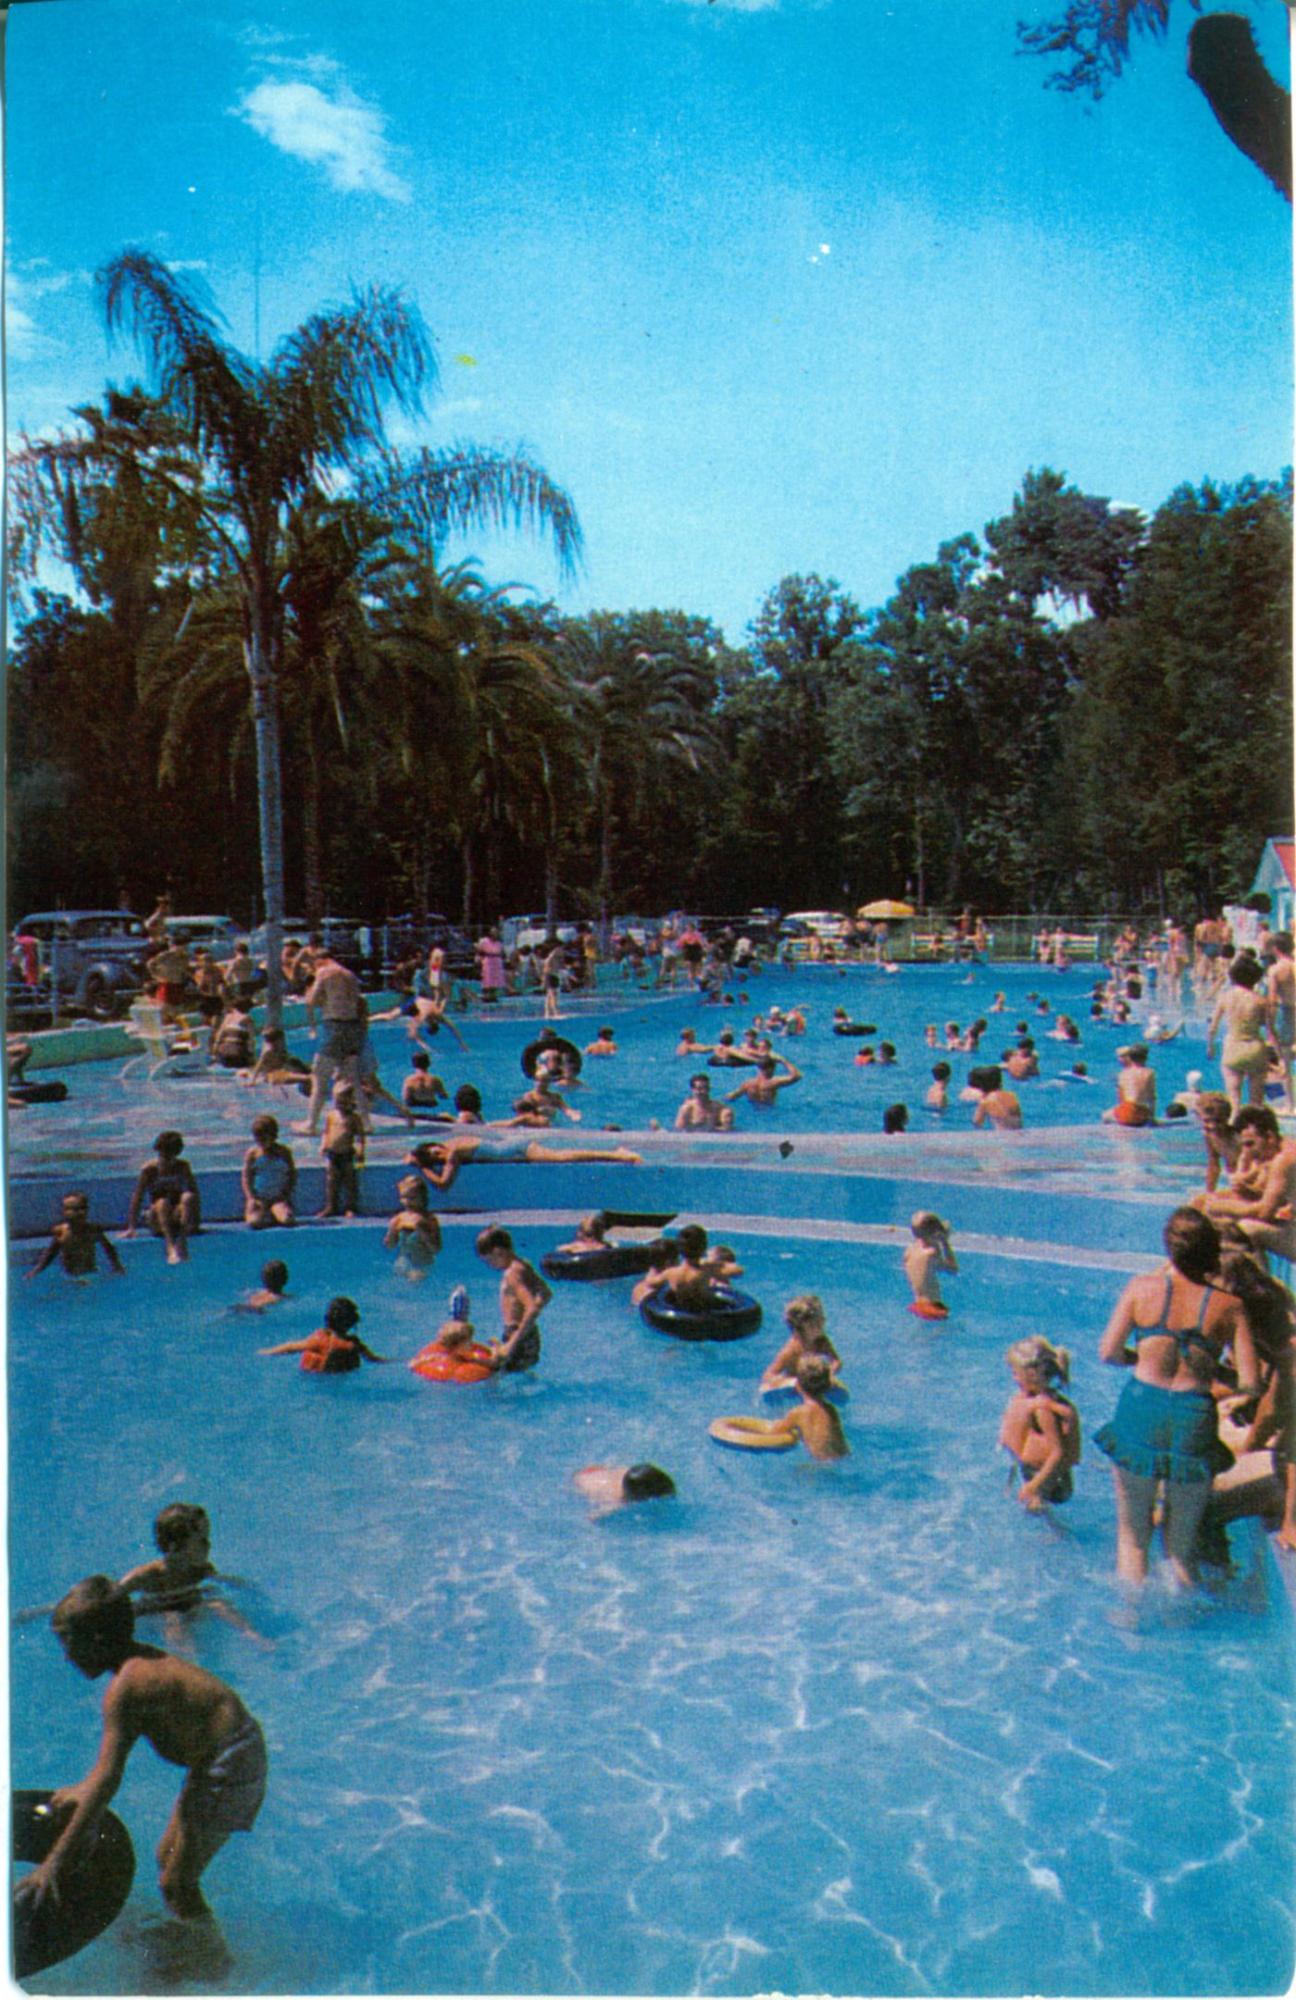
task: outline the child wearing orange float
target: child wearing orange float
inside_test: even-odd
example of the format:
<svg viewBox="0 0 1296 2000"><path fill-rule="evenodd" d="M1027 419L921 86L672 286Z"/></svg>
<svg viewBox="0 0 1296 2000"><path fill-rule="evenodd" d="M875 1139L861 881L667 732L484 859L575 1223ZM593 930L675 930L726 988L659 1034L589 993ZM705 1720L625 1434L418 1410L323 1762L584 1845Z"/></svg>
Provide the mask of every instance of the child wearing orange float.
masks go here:
<svg viewBox="0 0 1296 2000"><path fill-rule="evenodd" d="M998 1443L1011 1454L1022 1479L1017 1499L1030 1511L1041 1511L1046 1504L1064 1502L1072 1496L1072 1470L1081 1456L1081 1428L1078 1413L1064 1390L1069 1378L1069 1353L1041 1336L1030 1336L1015 1343L1005 1354L1017 1386L1002 1416Z"/></svg>
<svg viewBox="0 0 1296 2000"><path fill-rule="evenodd" d="M331 1300L325 1314L324 1325L305 1339L286 1342L258 1350L263 1357L297 1352L301 1357L302 1371L326 1374L358 1371L362 1360L380 1364L391 1359L374 1353L354 1331L360 1320L359 1310L354 1301L344 1295Z"/></svg>
<svg viewBox="0 0 1296 2000"><path fill-rule="evenodd" d="M459 1285L454 1288L449 1298L449 1317L440 1327L434 1340L421 1350L409 1364L410 1370L426 1380L460 1383L473 1383L487 1380L495 1371L492 1351L474 1340L475 1329L469 1317L470 1305L466 1287Z"/></svg>
<svg viewBox="0 0 1296 2000"><path fill-rule="evenodd" d="M903 1266L914 1296L909 1310L918 1317L931 1320L942 1320L948 1317L948 1309L940 1295L939 1273L955 1274L959 1268L951 1246L948 1225L932 1211L920 1211L913 1216L910 1227L914 1240L904 1251Z"/></svg>

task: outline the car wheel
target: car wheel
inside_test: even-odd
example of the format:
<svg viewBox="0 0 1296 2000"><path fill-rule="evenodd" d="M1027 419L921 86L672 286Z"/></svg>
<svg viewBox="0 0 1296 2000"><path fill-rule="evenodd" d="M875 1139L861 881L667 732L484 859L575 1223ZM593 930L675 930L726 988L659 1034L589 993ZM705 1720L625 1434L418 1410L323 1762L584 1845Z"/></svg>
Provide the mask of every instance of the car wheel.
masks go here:
<svg viewBox="0 0 1296 2000"><path fill-rule="evenodd" d="M117 997L102 974L93 973L88 976L84 987L82 999L84 1011L92 1018L98 1021L108 1021L115 1017L117 1010Z"/></svg>

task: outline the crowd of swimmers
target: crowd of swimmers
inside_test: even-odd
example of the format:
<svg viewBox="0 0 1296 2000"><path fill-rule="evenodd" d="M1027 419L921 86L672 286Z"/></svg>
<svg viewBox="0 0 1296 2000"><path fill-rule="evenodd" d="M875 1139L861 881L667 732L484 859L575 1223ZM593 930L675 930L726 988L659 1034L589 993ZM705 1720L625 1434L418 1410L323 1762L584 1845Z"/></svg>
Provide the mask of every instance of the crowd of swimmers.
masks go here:
<svg viewBox="0 0 1296 2000"><path fill-rule="evenodd" d="M1159 1533L1170 1576L1185 1585L1228 1556L1223 1524L1240 1511L1265 1513L1284 1547L1296 1549L1296 1456L1293 1452L1293 1303L1268 1259L1296 1257L1296 1142L1286 1139L1265 1091L1275 1080L1289 1108L1296 1009L1289 937L1269 939L1270 958L1199 938L1200 981L1187 942L1178 972L1207 994L1226 1090L1211 1093L1193 1071L1164 1114L1196 1120L1203 1140L1203 1190L1166 1222L1163 1266L1127 1284L1099 1341L1099 1359L1126 1372L1115 1414L1093 1436L1115 1479L1118 1575L1141 1584ZM63 1822L50 1852L19 1891L36 1908L56 1900L141 1736L187 1773L157 1854L163 1896L179 1917L207 1916L199 1878L231 1832L251 1827L264 1794L267 1765L260 1729L232 1688L183 1655L183 1619L202 1601L259 1642L210 1560L211 1525L203 1509L185 1502L163 1510L154 1526L158 1556L117 1578L90 1575L58 1602L51 1621L70 1663L89 1677L107 1676L101 1747L86 1778L54 1795ZM486 1123L476 1084L450 1091L433 1070L428 1042L447 1022L444 993L432 985L400 1008L411 1030L410 1072L390 1106L405 1122L440 1125L407 1153L383 1239L403 1277L426 1281L442 1248L441 1228L429 1199L475 1162L639 1161L624 1145L560 1146L540 1134L582 1115L566 1099L581 1083L572 1047L551 1029L532 1048L534 1076L507 1118ZM975 1125L1019 1129L1022 1087L1041 1084L1040 1039L1075 1048L1085 1032L1137 1022L1143 1034L1119 1045L1115 1102L1101 1115L1131 1129L1159 1118L1151 1047L1172 1035L1147 1014L1138 970L1118 958L1093 990L1086 1024L1033 995L996 1063L979 1060L991 1020L1007 1011L1002 993L973 1022L926 1029L932 1061L922 1112L939 1119L962 1097ZM364 1058L368 1018L354 978L320 951L303 964L291 967L311 1011L314 1060L293 1058L280 1031L239 1047L244 1081L308 1096L300 1131L319 1139L324 1182L319 1217L359 1213L377 1071ZM434 1382L526 1375L542 1364L541 1325L554 1291L504 1228L493 1223L476 1236L476 1255L498 1280L498 1332L480 1338L462 1285L452 1293L447 1317L406 1365ZM673 1124L682 1133L728 1129L738 1106L768 1110L804 1079L807 1010L769 1005L746 1031L680 1032L675 1055L696 1064ZM1005 1356L1013 1387L997 1428L1024 1508L1039 1513L1071 1499L1083 1448L1067 1349L1041 1332L1013 1342ZM786 1303L783 1341L755 1387L794 1398L766 1432L827 1462L849 1454L841 1360L818 1296L804 1293ZM134 1181L122 1236L149 1229L179 1265L203 1228L201 1191L178 1130L163 1129ZM731 1245L712 1243L697 1222L655 1240L631 1298L704 1313L743 1273ZM242 1217L249 1230L290 1229L296 1220L298 1161L273 1114L254 1116L241 1168ZM361 1338L362 1307L346 1295L329 1301L314 1332L261 1347L262 1356L294 1356L306 1374L349 1374L394 1361ZM943 1287L960 1273L950 1223L928 1208L913 1215L900 1264L912 1314L935 1327L952 1319ZM70 1191L29 1277L57 1262L69 1277L125 1273L120 1255L81 1191ZM670 1496L675 1481L661 1466L585 1466L575 1484L597 1510ZM859 1067L901 1068L895 1044L838 1008L828 1027L854 1042ZM289 1297L287 1264L272 1257L240 1309L270 1315ZM223 969L212 1049L232 1011L246 1013L250 981L235 961ZM591 1214L563 1250L579 1257L610 1247L608 1216ZM580 1054L598 1063L618 1057L616 1030L603 1025ZM138 1615L162 1615L170 1652L136 1637ZM889 1130L903 1130L909 1108L888 1106ZM716 1072L738 1070L730 1089L717 1088ZM953 1063L970 1057L961 1091ZM1093 1081L1076 1061L1066 1079Z"/></svg>

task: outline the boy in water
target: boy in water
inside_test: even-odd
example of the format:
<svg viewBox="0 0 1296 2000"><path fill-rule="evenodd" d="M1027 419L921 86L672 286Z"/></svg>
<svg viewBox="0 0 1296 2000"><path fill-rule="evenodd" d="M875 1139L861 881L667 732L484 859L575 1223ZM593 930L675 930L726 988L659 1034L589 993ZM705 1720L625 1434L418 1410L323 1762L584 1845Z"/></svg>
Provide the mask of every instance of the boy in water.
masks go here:
<svg viewBox="0 0 1296 2000"><path fill-rule="evenodd" d="M713 1279L703 1263L708 1249L707 1232L701 1225L685 1224L676 1234L677 1261L663 1268L651 1271L635 1286L632 1296L636 1304L665 1291L671 1304L688 1311L706 1311L715 1304Z"/></svg>
<svg viewBox="0 0 1296 2000"><path fill-rule="evenodd" d="M401 1102L407 1112L427 1112L435 1110L441 1101L448 1101L448 1094L441 1078L432 1072L429 1053L422 1049L415 1049L410 1055L411 1069L401 1085Z"/></svg>
<svg viewBox="0 0 1296 2000"><path fill-rule="evenodd" d="M650 1462L642 1462L634 1465L602 1464L585 1467L573 1475L573 1484L592 1504L595 1518L624 1504L675 1495L674 1480L661 1468Z"/></svg>
<svg viewBox="0 0 1296 2000"><path fill-rule="evenodd" d="M948 1309L940 1294L939 1273L955 1274L959 1268L951 1246L948 1225L933 1211L919 1211L912 1217L910 1226L913 1240L903 1254L903 1265L913 1293L910 1310L920 1317L934 1319L948 1317Z"/></svg>
<svg viewBox="0 0 1296 2000"><path fill-rule="evenodd" d="M801 1399L800 1404L775 1421L771 1428L774 1432L791 1434L805 1444L811 1455L820 1461L846 1457L850 1451L837 1409L826 1400L832 1384L831 1365L827 1356L807 1352L796 1363L795 1380Z"/></svg>
<svg viewBox="0 0 1296 2000"><path fill-rule="evenodd" d="M187 1237L197 1232L200 1225L200 1208L197 1184L190 1163L181 1157L185 1141L177 1130L162 1131L154 1141L154 1157L144 1164L131 1195L124 1238L134 1237L141 1209L146 1208L151 1231L165 1239L167 1263L177 1264L188 1259Z"/></svg>
<svg viewBox="0 0 1296 2000"><path fill-rule="evenodd" d="M31 1279L47 1268L57 1257L68 1277L85 1278L94 1274L97 1267L97 1253L101 1248L111 1271L124 1276L124 1267L117 1252L102 1227L89 1222L87 1195L80 1192L71 1192L63 1197L61 1206L62 1218L54 1227L50 1241L26 1275Z"/></svg>
<svg viewBox="0 0 1296 2000"><path fill-rule="evenodd" d="M205 1605L233 1627L263 1645L269 1645L223 1597L206 1593L200 1586L209 1581L237 1582L241 1579L222 1575L210 1560L211 1525L205 1508L187 1503L173 1503L161 1509L153 1524L154 1539L160 1558L135 1567L120 1578L118 1588L138 1595L136 1614L167 1613L166 1637L175 1645L182 1635L177 1614Z"/></svg>
<svg viewBox="0 0 1296 2000"><path fill-rule="evenodd" d="M536 1367L540 1357L539 1315L552 1299L551 1288L529 1263L517 1254L509 1231L497 1226L482 1231L476 1239L476 1253L493 1269L501 1273L499 1297L504 1339L491 1345L494 1365L498 1372L523 1372Z"/></svg>
<svg viewBox="0 0 1296 2000"><path fill-rule="evenodd" d="M103 1703L103 1731L94 1764L81 1782L55 1792L52 1806L69 1814L47 1857L19 1883L14 1896L36 1909L58 1900L65 1871L117 1791L133 1746L143 1736L164 1759L188 1773L157 1851L162 1895L176 1917L197 1919L212 1914L199 1886L202 1872L233 1831L251 1829L264 1797L267 1761L261 1729L232 1688L205 1669L135 1640L135 1613L128 1593L104 1575L81 1580L56 1606L51 1621L68 1661L89 1679L110 1675Z"/></svg>
<svg viewBox="0 0 1296 2000"><path fill-rule="evenodd" d="M238 1312L262 1312L284 1301L287 1296L286 1289L289 1274L287 1264L278 1258L267 1261L262 1267L260 1287L244 1296L231 1310Z"/></svg>

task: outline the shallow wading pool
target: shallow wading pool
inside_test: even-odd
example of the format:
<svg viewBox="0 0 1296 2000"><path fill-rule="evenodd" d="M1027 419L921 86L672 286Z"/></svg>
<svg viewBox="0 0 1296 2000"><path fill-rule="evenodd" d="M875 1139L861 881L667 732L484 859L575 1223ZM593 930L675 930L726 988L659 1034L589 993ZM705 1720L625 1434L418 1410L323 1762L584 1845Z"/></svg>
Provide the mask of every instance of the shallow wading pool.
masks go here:
<svg viewBox="0 0 1296 2000"><path fill-rule="evenodd" d="M1094 1362L1097 1335L1131 1258L1094 1256L1092 1266L974 1253L950 1285L951 1321L933 1329L908 1316L895 1246L816 1241L797 1226L733 1237L767 1320L752 1340L699 1348L651 1334L628 1306L629 1281L557 1290L537 1375L468 1388L433 1387L397 1367L320 1380L255 1347L309 1332L333 1292L355 1296L372 1346L405 1359L432 1334L452 1283L469 1284L478 1328L494 1330L494 1284L462 1219L422 1286L398 1278L375 1226L351 1225L258 1240L238 1229L208 1231L187 1268L167 1269L151 1241L124 1245L128 1276L75 1286L53 1271L17 1292L10 1347L13 1591L20 1606L50 1601L75 1576L144 1559L152 1514L179 1497L210 1506L217 1565L255 1581L230 1593L273 1651L200 1613L184 1643L236 1686L267 1727L273 1775L259 1826L228 1844L207 1877L241 1991L1215 1993L1283 1990L1292 1972L1291 1624L1263 1536L1234 1529L1239 1575L1217 1596L1123 1606L1112 1584L1113 1510L1104 1462L1087 1451L1072 1504L1044 1521L1011 1504L994 1442L1010 1339L1043 1329L1073 1345L1075 1395L1090 1432L1112 1408L1119 1378ZM706 1437L711 1416L756 1409L755 1380L779 1337L782 1302L806 1287L820 1291L846 1362L852 1458L838 1465L721 1450ZM160 1917L150 1854L175 1792L175 1772L138 1749L117 1802L139 1849L140 1873L124 1918L85 1953L32 1982L42 1992L133 1992L203 1974ZM64 1782L89 1765L98 1697L63 1661L45 1624L19 1625L13 1645L14 1782ZM582 1464L642 1458L672 1471L679 1496L594 1520L570 1480ZM292 1299L264 1320L226 1312L272 1248L290 1261ZM533 1215L515 1222L519 1246L536 1259L569 1231Z"/></svg>

